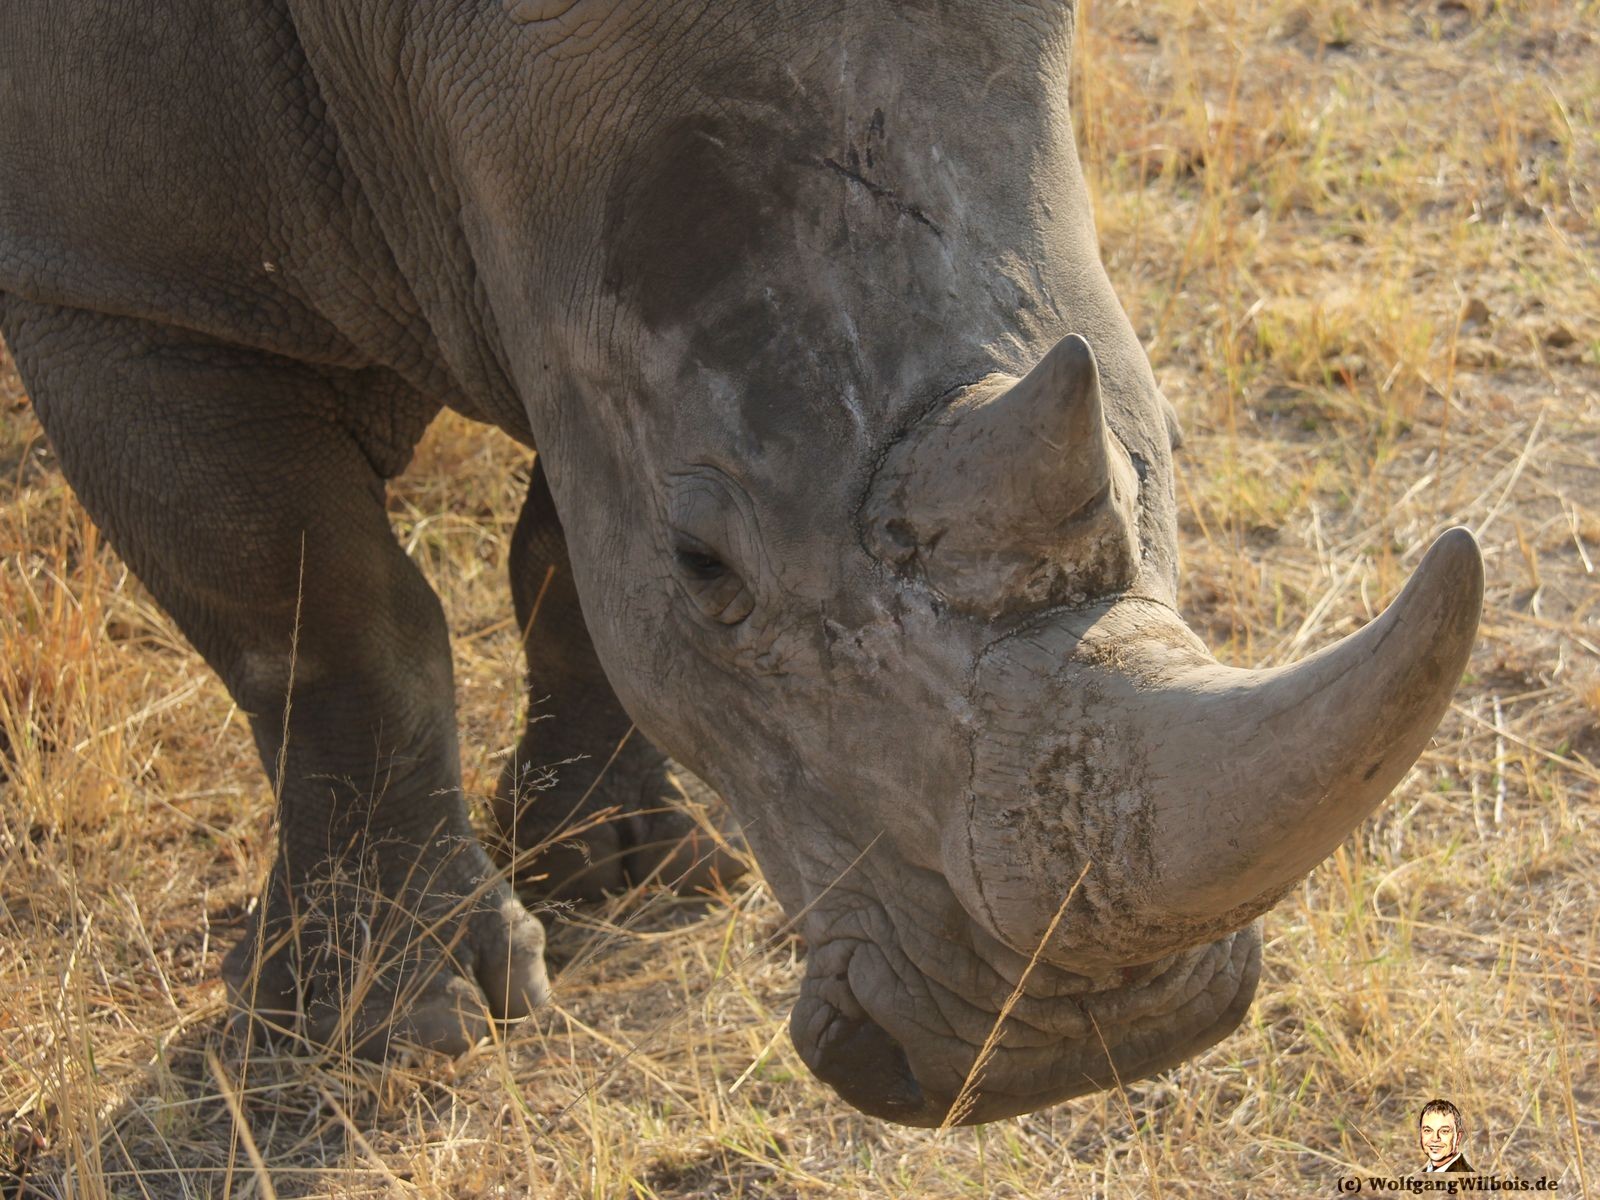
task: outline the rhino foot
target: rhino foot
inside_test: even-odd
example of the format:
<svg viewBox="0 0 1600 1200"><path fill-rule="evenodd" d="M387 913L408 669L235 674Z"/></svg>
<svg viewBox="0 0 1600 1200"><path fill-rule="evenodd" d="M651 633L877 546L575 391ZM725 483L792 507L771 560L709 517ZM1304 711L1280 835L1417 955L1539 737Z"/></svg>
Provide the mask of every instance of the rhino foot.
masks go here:
<svg viewBox="0 0 1600 1200"><path fill-rule="evenodd" d="M659 884L682 894L693 894L737 879L749 870L743 839L725 802L711 788L635 733L610 762L597 769L579 770L586 762L550 772L513 766L504 773L493 806L498 836L491 845L497 859L510 869L521 891L547 899L587 901L640 885Z"/></svg>
<svg viewBox="0 0 1600 1200"><path fill-rule="evenodd" d="M477 844L424 853L403 879L386 878L376 870L377 854L355 867L341 862L296 875L290 887L282 857L274 870L255 927L225 957L221 971L238 1021L266 1038L285 1037L380 1062L402 1045L459 1055L487 1034L489 1022L522 1018L547 998L543 928L495 874ZM390 864L407 857L384 845L381 859Z"/></svg>

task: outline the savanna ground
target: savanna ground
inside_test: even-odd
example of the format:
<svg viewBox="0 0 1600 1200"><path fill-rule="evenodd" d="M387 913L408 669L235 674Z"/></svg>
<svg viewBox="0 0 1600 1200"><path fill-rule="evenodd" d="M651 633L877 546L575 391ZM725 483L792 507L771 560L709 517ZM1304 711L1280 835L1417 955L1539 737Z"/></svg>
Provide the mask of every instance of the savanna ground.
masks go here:
<svg viewBox="0 0 1600 1200"><path fill-rule="evenodd" d="M1265 979L1244 1027L1205 1055L1157 1079L980 1130L906 1131L856 1116L804 1072L783 1031L803 952L759 883L693 906L654 895L555 919L556 1002L536 1020L454 1062L417 1060L385 1074L335 1059L242 1053L224 1038L218 955L238 935L273 848L270 801L240 714L87 523L61 481L13 372L0 373L0 1191L39 1196L1099 1196L1330 1195L1337 1176L1412 1170L1416 1109L1434 1094L1453 1098L1473 1125L1467 1153L1482 1170L1557 1179L1562 1196L1600 1193L1600 464L1600 8L1590 1L1092 0L1083 17L1074 99L1109 271L1188 430L1180 477L1187 614L1226 661L1283 663L1375 616L1438 531L1458 522L1478 532L1489 568L1484 629L1467 677L1433 744L1393 798L1266 921ZM391 500L398 533L442 593L453 624L468 789L487 792L517 731L520 669L502 562L529 457L502 438L448 417L436 424Z"/></svg>

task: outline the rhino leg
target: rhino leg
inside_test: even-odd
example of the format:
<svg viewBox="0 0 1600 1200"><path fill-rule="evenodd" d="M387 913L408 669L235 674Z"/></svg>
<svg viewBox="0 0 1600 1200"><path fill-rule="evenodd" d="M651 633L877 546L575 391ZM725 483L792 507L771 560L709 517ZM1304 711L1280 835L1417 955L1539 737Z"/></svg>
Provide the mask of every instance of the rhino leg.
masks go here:
<svg viewBox="0 0 1600 1200"><path fill-rule="evenodd" d="M518 748L502 774L494 805L501 859L514 861L515 874L524 887L556 899L591 899L644 882L658 882L686 893L738 877L746 869L731 816L719 796L637 731L609 685L585 625L561 526L538 463L512 541L510 559L512 593L528 665L529 719Z"/></svg>
<svg viewBox="0 0 1600 1200"><path fill-rule="evenodd" d="M542 930L496 873L472 833L461 796L447 630L435 595L393 538L384 510L384 479L401 468L435 408L385 372L320 370L183 331L123 318L39 306L0 296L0 321L66 476L100 528L222 679L250 722L258 750L278 795L279 850L252 932L226 957L224 973L234 1005L322 1044L381 1058L393 1040L459 1053L485 1031L487 1019L523 1015L546 995Z"/></svg>

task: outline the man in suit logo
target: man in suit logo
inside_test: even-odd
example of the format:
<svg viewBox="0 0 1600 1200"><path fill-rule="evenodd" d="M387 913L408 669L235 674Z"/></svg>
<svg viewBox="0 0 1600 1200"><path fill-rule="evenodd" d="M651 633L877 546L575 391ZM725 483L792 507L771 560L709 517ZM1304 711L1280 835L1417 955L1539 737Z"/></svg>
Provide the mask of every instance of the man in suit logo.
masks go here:
<svg viewBox="0 0 1600 1200"><path fill-rule="evenodd" d="M1419 1117L1419 1145L1426 1159L1422 1173L1472 1173L1473 1169L1461 1152L1466 1132L1460 1111L1450 1101L1435 1098L1424 1105Z"/></svg>

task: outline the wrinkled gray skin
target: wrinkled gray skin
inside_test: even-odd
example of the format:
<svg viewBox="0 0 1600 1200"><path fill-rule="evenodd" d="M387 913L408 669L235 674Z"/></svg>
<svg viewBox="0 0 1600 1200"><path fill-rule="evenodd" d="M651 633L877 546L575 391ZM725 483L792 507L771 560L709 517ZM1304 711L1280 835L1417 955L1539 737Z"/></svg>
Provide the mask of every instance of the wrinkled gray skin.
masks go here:
<svg viewBox="0 0 1600 1200"><path fill-rule="evenodd" d="M725 862L679 846L666 752L725 797L810 950L791 1029L804 1060L854 1106L910 1124L990 1120L1158 1070L1218 1040L1240 1020L1258 979L1257 916L1289 889L1399 780L1442 713L1470 645L1481 583L1470 537L1449 535L1381 622L1289 673L1220 669L1174 615L1176 545L1169 413L1100 265L1066 103L1073 12L1061 3L796 3L548 0L210 4L11 0L0 19L0 319L65 473L96 520L249 712L262 759L281 791L281 851L257 928L224 970L238 1005L376 1054L394 1037L452 1050L543 998L542 936L473 840L461 802L447 630L434 595L390 535L382 497L428 422L446 404L538 448L540 465L513 546L513 590L530 642L536 712L499 799L503 831L526 848L568 815L619 804L626 818L542 863L547 891L583 895L661 870L697 881ZM580 756L551 791L530 790L524 769ZM1009 1017L978 1071L978 1053L1008 1001Z"/></svg>

